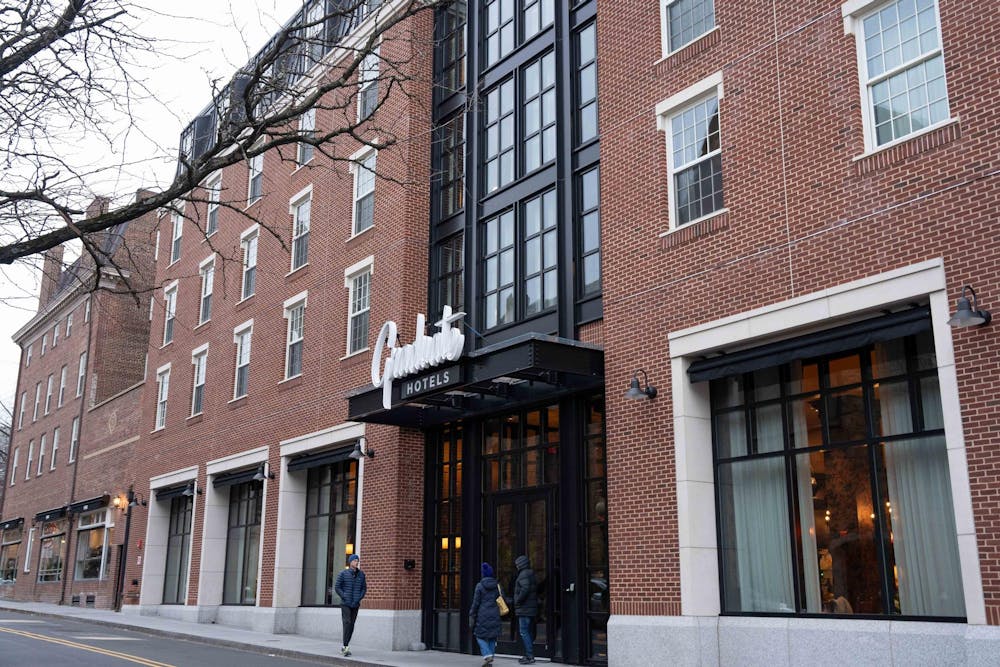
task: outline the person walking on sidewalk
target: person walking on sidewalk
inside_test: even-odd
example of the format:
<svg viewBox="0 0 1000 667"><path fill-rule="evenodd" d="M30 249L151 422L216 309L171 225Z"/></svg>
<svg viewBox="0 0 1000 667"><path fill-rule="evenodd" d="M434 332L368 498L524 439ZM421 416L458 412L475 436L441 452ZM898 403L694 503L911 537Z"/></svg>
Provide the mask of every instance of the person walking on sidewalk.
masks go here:
<svg viewBox="0 0 1000 667"><path fill-rule="evenodd" d="M534 632L534 625L539 606L537 584L535 574L531 566L528 556L522 555L515 559L515 565L518 571L514 591L514 610L518 619L520 635L525 648L525 655L519 660L519 664L531 664L536 663L533 654Z"/></svg>
<svg viewBox="0 0 1000 667"><path fill-rule="evenodd" d="M349 646L361 602L366 594L367 590L365 573L360 569L360 557L356 554L352 554L348 560L348 568L340 572L335 583L335 592L340 596L341 600L343 631L342 647L341 652L343 656L350 656L351 652Z"/></svg>
<svg viewBox="0 0 1000 667"><path fill-rule="evenodd" d="M483 667L489 667L493 662L496 644L501 632L501 618L497 599L500 594L497 581L494 576L493 568L484 561L481 566L481 580L476 586L469 616L469 627L477 641L484 659Z"/></svg>

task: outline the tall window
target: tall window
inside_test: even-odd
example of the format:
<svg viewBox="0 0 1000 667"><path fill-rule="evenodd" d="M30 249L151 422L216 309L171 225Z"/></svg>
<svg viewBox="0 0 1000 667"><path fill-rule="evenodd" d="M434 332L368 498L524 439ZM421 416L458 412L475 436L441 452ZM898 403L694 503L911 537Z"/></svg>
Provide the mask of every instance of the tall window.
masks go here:
<svg viewBox="0 0 1000 667"><path fill-rule="evenodd" d="M306 140L312 140L315 135L315 108L312 108L302 113L299 119L299 136ZM297 155L296 160L298 165L301 166L312 160L315 148L312 144L304 141L297 144Z"/></svg>
<svg viewBox="0 0 1000 667"><path fill-rule="evenodd" d="M40 583L61 581L63 573L63 550L62 546L65 541L66 525L66 520L59 520L42 523L37 578Z"/></svg>
<svg viewBox="0 0 1000 667"><path fill-rule="evenodd" d="M188 496L179 496L171 499L166 562L164 582L163 604L185 604L186 598L191 532L193 498Z"/></svg>
<svg viewBox="0 0 1000 667"><path fill-rule="evenodd" d="M85 302L84 322L87 323L90 321L91 305L91 301L89 297Z"/></svg>
<svg viewBox="0 0 1000 667"><path fill-rule="evenodd" d="M257 253L259 233L256 224L251 230L243 235L241 242L243 254L242 268L241 295L241 299L245 299L255 294L255 282L257 263Z"/></svg>
<svg viewBox="0 0 1000 667"><path fill-rule="evenodd" d="M263 172L263 154L259 154L249 159L248 178L248 205L252 204L261 198L262 194Z"/></svg>
<svg viewBox="0 0 1000 667"><path fill-rule="evenodd" d="M78 366L78 375L76 391L76 396L81 397L84 391L85 385L87 362L87 353L83 352L80 356Z"/></svg>
<svg viewBox="0 0 1000 667"><path fill-rule="evenodd" d="M202 263L199 271L201 280L201 292L199 314L199 323L205 323L211 318L212 304L212 298L214 286L214 256Z"/></svg>
<svg viewBox="0 0 1000 667"><path fill-rule="evenodd" d="M876 10L861 17L855 31L859 47L861 77L866 86L866 120L870 148L890 143L948 119L950 114L936 0L897 0L882 5Z"/></svg>
<svg viewBox="0 0 1000 667"><path fill-rule="evenodd" d="M577 139L581 144L597 137L598 127L596 39L596 24L592 23L576 33L576 79L577 89L576 112L577 120Z"/></svg>
<svg viewBox="0 0 1000 667"><path fill-rule="evenodd" d="M554 5L553 0L522 0L522 34L525 41L532 37L543 29L554 23Z"/></svg>
<svg viewBox="0 0 1000 667"><path fill-rule="evenodd" d="M514 321L516 316L515 285L515 257L516 253L515 238L515 217L512 209L488 221L484 225L484 249L483 253L484 291L484 322L486 329Z"/></svg>
<svg viewBox="0 0 1000 667"><path fill-rule="evenodd" d="M68 338L71 336L73 321L73 314L72 312L67 315L66 324L65 337Z"/></svg>
<svg viewBox="0 0 1000 667"><path fill-rule="evenodd" d="M57 404L60 408L64 404L67 375L67 365L62 365L60 373L60 380L58 394Z"/></svg>
<svg viewBox="0 0 1000 667"><path fill-rule="evenodd" d="M41 352L41 356L45 356L47 349L48 334L46 333L42 335Z"/></svg>
<svg viewBox="0 0 1000 667"><path fill-rule="evenodd" d="M305 47L306 61L301 71L307 72L323 58L326 45L324 38L324 21L325 11L323 2L317 1L309 5L305 18ZM299 163L304 164L304 161Z"/></svg>
<svg viewBox="0 0 1000 667"><path fill-rule="evenodd" d="M257 599L262 491L262 482L251 481L230 487L229 513L223 591L223 605L254 605Z"/></svg>
<svg viewBox="0 0 1000 667"><path fill-rule="evenodd" d="M356 353L368 347L368 338L370 303L371 274L370 269L350 277L349 295L348 354Z"/></svg>
<svg viewBox="0 0 1000 667"><path fill-rule="evenodd" d="M365 55L359 67L358 122L368 119L377 108L379 103L378 79L379 75L379 48L377 47Z"/></svg>
<svg viewBox="0 0 1000 667"><path fill-rule="evenodd" d="M167 412L170 372L170 367L160 370L157 374L157 400L155 416L155 428L160 429L165 427Z"/></svg>
<svg viewBox="0 0 1000 667"><path fill-rule="evenodd" d="M433 524L434 564L433 578L436 590L433 612L434 631L431 635L431 648L460 651L462 543L462 513L463 432L461 423L453 423L442 428L435 438L434 459L431 463L435 478L433 488L436 519Z"/></svg>
<svg viewBox="0 0 1000 667"><path fill-rule="evenodd" d="M464 127L464 115L459 114L440 126L436 130L437 139L435 146L438 158L437 179L441 219L447 217L464 208L464 154L465 146Z"/></svg>
<svg viewBox="0 0 1000 667"><path fill-rule="evenodd" d="M59 338L59 326L58 324L53 327L52 334L52 346L53 348L57 347Z"/></svg>
<svg viewBox="0 0 1000 667"><path fill-rule="evenodd" d="M54 379L52 374L49 374L47 378L46 391L44 407L44 412L46 415L50 413L54 386Z"/></svg>
<svg viewBox="0 0 1000 667"><path fill-rule="evenodd" d="M206 235L214 234L218 229L221 188L221 176L216 176L207 182L206 187L208 201L207 208Z"/></svg>
<svg viewBox="0 0 1000 667"><path fill-rule="evenodd" d="M292 249L292 260L291 267L293 271L305 265L308 261L308 250L311 212L311 188L309 193L303 198L292 204L293 224Z"/></svg>
<svg viewBox="0 0 1000 667"><path fill-rule="evenodd" d="M356 551L355 545L358 484L358 462L350 459L332 464L308 469L306 504L305 535L305 549L303 566L302 605L339 605L341 601L334 590L335 578L347 564L347 557Z"/></svg>
<svg viewBox="0 0 1000 667"><path fill-rule="evenodd" d="M352 169L354 173L354 185L353 234L358 234L372 227L374 222L374 194L376 178L376 164L377 152L371 151L352 164Z"/></svg>
<svg viewBox="0 0 1000 667"><path fill-rule="evenodd" d="M523 126L523 167L525 174L545 164L555 160L556 144L556 114L555 61L554 53L550 52L527 67L522 71Z"/></svg>
<svg viewBox="0 0 1000 667"><path fill-rule="evenodd" d="M513 181L515 177L515 155L514 151L515 131L514 110L515 106L514 81L509 79L488 93L487 97L486 122L485 170L486 190L490 192Z"/></svg>
<svg viewBox="0 0 1000 667"><path fill-rule="evenodd" d="M31 471L34 460L34 440L29 440L28 452L27 457L25 469L25 473L24 480L28 481L30 478Z"/></svg>
<svg viewBox="0 0 1000 667"><path fill-rule="evenodd" d="M193 376L192 400L191 415L202 414L206 379L207 349L201 349L192 354Z"/></svg>
<svg viewBox="0 0 1000 667"><path fill-rule="evenodd" d="M26 407L27 396L26 392L22 392L19 403L18 431L22 429Z"/></svg>
<svg viewBox="0 0 1000 667"><path fill-rule="evenodd" d="M249 370L251 347L252 324L234 331L234 340L236 347L236 356L234 388L234 399L245 396L248 392Z"/></svg>
<svg viewBox="0 0 1000 667"><path fill-rule="evenodd" d="M439 74L438 82L441 88L441 97L465 89L466 43L466 18L467 6L465 0L457 0L438 10L438 61L436 69Z"/></svg>
<svg viewBox="0 0 1000 667"><path fill-rule="evenodd" d="M661 0L661 18L663 22L664 55L676 51L711 30L715 27L714 0Z"/></svg>
<svg viewBox="0 0 1000 667"><path fill-rule="evenodd" d="M164 322L163 345L170 343L173 339L176 308L176 303L178 286L176 284L164 291Z"/></svg>
<svg viewBox="0 0 1000 667"><path fill-rule="evenodd" d="M55 427L53 431L52 446L50 461L50 471L55 470L60 438L60 427Z"/></svg>
<svg viewBox="0 0 1000 667"><path fill-rule="evenodd" d="M285 308L285 316L288 321L287 329L285 379L302 375L302 362L304 327L304 314L306 306L305 299Z"/></svg>
<svg viewBox="0 0 1000 667"><path fill-rule="evenodd" d="M797 361L712 381L711 390L724 610L733 612L824 613L935 617L963 617L965 610L938 376L932 334L927 332L818 358Z"/></svg>
<svg viewBox="0 0 1000 667"><path fill-rule="evenodd" d="M19 460L19 447L15 447L11 458L10 471L10 478L9 485L11 486L15 485L17 475L17 471Z"/></svg>
<svg viewBox="0 0 1000 667"><path fill-rule="evenodd" d="M25 367L29 367L32 358L33 348L33 344L28 346L25 357Z"/></svg>
<svg viewBox="0 0 1000 667"><path fill-rule="evenodd" d="M107 509L96 511L79 515L78 524L76 558L74 572L74 580L103 580L109 576L111 551L108 542L110 524Z"/></svg>
<svg viewBox="0 0 1000 667"><path fill-rule="evenodd" d="M37 382L36 385L35 397L34 404L32 422L37 421L39 413L41 402L41 382Z"/></svg>
<svg viewBox="0 0 1000 667"><path fill-rule="evenodd" d="M174 212L171 214L172 226L172 234L170 262L173 263L180 259L181 255L181 246L183 230L183 215L179 212Z"/></svg>
<svg viewBox="0 0 1000 667"><path fill-rule="evenodd" d="M444 305L451 305L454 311L461 311L464 306L464 233L459 233L447 239L438 245L438 302L435 312L439 312Z"/></svg>
<svg viewBox="0 0 1000 667"><path fill-rule="evenodd" d="M523 204L524 263L524 314L528 316L555 307L557 300L557 234L556 195L555 190L550 190L542 195L529 200Z"/></svg>
<svg viewBox="0 0 1000 667"><path fill-rule="evenodd" d="M0 585L15 583L17 574L17 559L23 535L23 526L17 526L3 530L0 540Z"/></svg>
<svg viewBox="0 0 1000 667"><path fill-rule="evenodd" d="M40 438L39 445L38 465L36 471L36 476L39 476L43 473L47 446L47 434L43 433Z"/></svg>
<svg viewBox="0 0 1000 667"><path fill-rule="evenodd" d="M599 167L595 167L578 176L579 215L578 219L579 259L578 269L580 294L586 296L601 292L600 212L599 208L600 196Z"/></svg>
<svg viewBox="0 0 1000 667"><path fill-rule="evenodd" d="M68 457L68 462L73 463L76 459L79 441L79 417L74 417L71 426L71 434L70 447Z"/></svg>

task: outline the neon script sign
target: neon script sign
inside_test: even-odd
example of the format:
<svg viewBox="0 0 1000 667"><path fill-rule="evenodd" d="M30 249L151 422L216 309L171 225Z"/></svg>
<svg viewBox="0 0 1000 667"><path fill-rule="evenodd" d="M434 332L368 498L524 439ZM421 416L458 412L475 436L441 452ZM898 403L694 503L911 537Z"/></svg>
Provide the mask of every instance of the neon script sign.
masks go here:
<svg viewBox="0 0 1000 667"><path fill-rule="evenodd" d="M383 407L391 410L392 386L393 381L441 364L459 359L464 348L465 335L451 325L465 316L464 312L452 313L451 307L446 305L443 309L441 319L433 325L440 329L431 336L426 335L425 314L417 314L415 342L402 346L398 345L397 324L392 321L385 322L378 335L373 353L371 369L372 384L383 389ZM383 356L386 349L390 351L380 371Z"/></svg>

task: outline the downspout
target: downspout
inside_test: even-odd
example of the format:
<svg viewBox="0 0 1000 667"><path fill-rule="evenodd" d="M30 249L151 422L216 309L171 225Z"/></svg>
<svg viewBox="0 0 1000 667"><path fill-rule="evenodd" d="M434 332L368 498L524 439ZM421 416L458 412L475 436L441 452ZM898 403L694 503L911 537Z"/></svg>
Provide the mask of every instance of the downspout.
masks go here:
<svg viewBox="0 0 1000 667"><path fill-rule="evenodd" d="M84 390L81 398L78 417L79 426L77 451L73 466L69 499L67 505L73 501L77 480L77 474L80 458L80 452L83 439L85 406L88 394L87 387L90 376L87 369L93 362L93 356L91 350L92 333L95 319L92 304L93 294L88 294L87 301L91 302L90 315L88 319L88 330L86 347L87 363L84 372L85 379ZM68 559L73 530L74 515L70 514L68 518L67 528L66 551L63 562L63 571L62 584L59 605L65 605L65 596L68 579Z"/></svg>

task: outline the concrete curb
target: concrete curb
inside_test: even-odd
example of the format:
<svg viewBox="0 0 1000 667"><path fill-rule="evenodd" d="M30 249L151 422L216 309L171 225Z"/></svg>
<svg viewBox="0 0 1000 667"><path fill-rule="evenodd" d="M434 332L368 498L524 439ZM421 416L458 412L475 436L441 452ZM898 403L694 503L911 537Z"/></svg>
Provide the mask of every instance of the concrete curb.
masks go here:
<svg viewBox="0 0 1000 667"><path fill-rule="evenodd" d="M26 615L49 618L68 619L99 626L129 630L137 633L166 638L183 640L207 645L240 650L271 656L307 661L322 664L355 667L385 667L384 663L368 662L360 659L335 656L324 656L311 653L247 643L198 635L133 625L128 623L88 618L65 614L0 606L0 610Z"/></svg>

